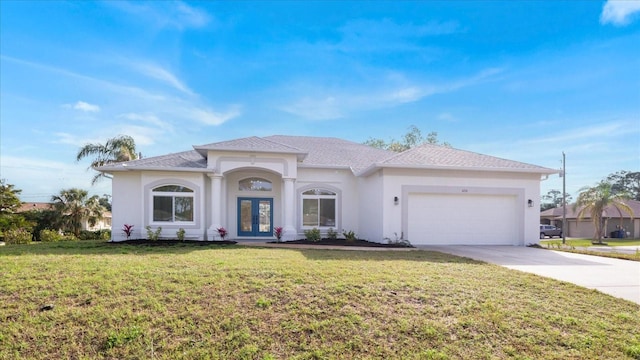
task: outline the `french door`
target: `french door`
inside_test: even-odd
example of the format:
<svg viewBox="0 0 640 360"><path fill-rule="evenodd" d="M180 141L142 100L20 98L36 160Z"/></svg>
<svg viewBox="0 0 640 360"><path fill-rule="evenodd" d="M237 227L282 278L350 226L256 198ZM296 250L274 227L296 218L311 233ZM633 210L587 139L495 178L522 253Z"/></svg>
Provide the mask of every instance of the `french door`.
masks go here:
<svg viewBox="0 0 640 360"><path fill-rule="evenodd" d="M238 236L258 237L261 236L272 236L273 226L273 214L272 210L273 206L273 198L238 198Z"/></svg>

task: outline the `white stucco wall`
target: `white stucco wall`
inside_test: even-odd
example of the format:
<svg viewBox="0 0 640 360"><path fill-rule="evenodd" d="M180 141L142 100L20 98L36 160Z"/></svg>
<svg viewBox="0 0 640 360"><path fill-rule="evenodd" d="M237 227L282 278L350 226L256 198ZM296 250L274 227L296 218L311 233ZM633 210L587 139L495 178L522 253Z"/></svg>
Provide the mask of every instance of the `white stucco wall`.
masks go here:
<svg viewBox="0 0 640 360"><path fill-rule="evenodd" d="M314 187L319 187L334 188L338 190L337 221L335 230L342 236L342 230L359 232L358 224L359 220L358 212L359 210L359 196L358 181L351 171L346 169L330 169L300 168L298 171L298 177L295 184L296 202L295 216L297 221L298 237L304 236L300 211L302 204L301 193L305 188Z"/></svg>
<svg viewBox="0 0 640 360"><path fill-rule="evenodd" d="M161 237L174 238L179 228L185 229L185 237L203 239L205 233L207 218L205 174L199 173L150 171L132 171L130 172L116 172L112 181L112 208L113 220L112 241L119 241L125 240L126 236L122 230L124 224L134 225L132 238L147 238L145 226L150 225L153 230L162 227ZM194 224L154 223L152 219L153 208L151 190L156 187L171 184L179 184L187 186L194 190Z"/></svg>
<svg viewBox="0 0 640 360"><path fill-rule="evenodd" d="M131 238L143 238L146 233L144 230L142 201L141 180L140 172L118 172L114 174L112 181L112 241L121 241L126 239L126 235L122 231L124 224L134 225Z"/></svg>
<svg viewBox="0 0 640 360"><path fill-rule="evenodd" d="M522 193L521 200L524 214L521 244L525 245L539 242L539 204L535 203L530 209L527 204L528 199L536 200L540 198L540 174L504 173L473 171L420 170L398 169L383 169L383 183L381 196L383 216L384 220L381 238L395 238L394 233L408 232L402 222L402 204L407 201L407 195L403 193L403 186L420 186L450 188L459 188L470 187L486 189L493 189L497 192L515 192ZM396 206L393 201L394 196L399 196L400 203Z"/></svg>
<svg viewBox="0 0 640 360"><path fill-rule="evenodd" d="M367 177L363 177L359 178L359 190L360 196L359 200L358 217L359 226L357 234L359 238L365 239L370 241L383 242L383 202L387 200L381 196L383 183L382 178L382 172L379 171Z"/></svg>

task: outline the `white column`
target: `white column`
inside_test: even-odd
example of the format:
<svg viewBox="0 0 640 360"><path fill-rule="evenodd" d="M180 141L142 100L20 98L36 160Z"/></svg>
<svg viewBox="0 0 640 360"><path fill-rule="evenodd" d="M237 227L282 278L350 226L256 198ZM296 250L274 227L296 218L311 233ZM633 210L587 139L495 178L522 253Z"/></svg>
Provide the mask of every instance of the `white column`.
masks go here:
<svg viewBox="0 0 640 360"><path fill-rule="evenodd" d="M294 212L295 206L295 201L294 180L296 179L290 178L283 178L284 184L284 191L283 202L284 212L284 231L283 240L287 241L290 240L295 240L297 236L297 232L295 224L295 216Z"/></svg>
<svg viewBox="0 0 640 360"><path fill-rule="evenodd" d="M219 237L217 229L221 227L222 219L222 204L223 200L222 187L222 180L223 176L218 174L208 174L211 180L211 225L208 230L208 238L214 240Z"/></svg>

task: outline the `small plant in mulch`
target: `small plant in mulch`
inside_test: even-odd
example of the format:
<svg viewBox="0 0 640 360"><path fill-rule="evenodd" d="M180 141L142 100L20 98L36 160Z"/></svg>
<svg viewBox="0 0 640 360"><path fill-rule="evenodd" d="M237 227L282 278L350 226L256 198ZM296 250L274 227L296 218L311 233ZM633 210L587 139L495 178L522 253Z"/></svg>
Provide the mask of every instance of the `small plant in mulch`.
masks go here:
<svg viewBox="0 0 640 360"><path fill-rule="evenodd" d="M333 228L329 228L327 231L327 237L332 240L336 240L338 235L338 234Z"/></svg>
<svg viewBox="0 0 640 360"><path fill-rule="evenodd" d="M277 242L280 242L282 237L284 233L283 227L275 227L274 230L274 235L276 238Z"/></svg>
<svg viewBox="0 0 640 360"><path fill-rule="evenodd" d="M122 229L126 236L126 239L129 240L132 234L134 225L130 224L124 224Z"/></svg>
<svg viewBox="0 0 640 360"><path fill-rule="evenodd" d="M179 228L179 229L176 233L176 235L179 241L184 241L185 239L185 233L186 233L184 229L183 228Z"/></svg>
<svg viewBox="0 0 640 360"><path fill-rule="evenodd" d="M228 234L227 230L223 227L221 227L216 229L219 235L222 238L223 242L225 238Z"/></svg>
<svg viewBox="0 0 640 360"><path fill-rule="evenodd" d="M312 228L314 229L305 230L304 232L306 239L312 242L316 242L320 241L321 238L321 234L319 229L317 228Z"/></svg>
<svg viewBox="0 0 640 360"><path fill-rule="evenodd" d="M151 228L151 226L146 226L147 236L148 240L153 241L157 241L161 235L162 227L158 227L154 232Z"/></svg>
<svg viewBox="0 0 640 360"><path fill-rule="evenodd" d="M343 230L343 235L346 241L351 242L355 241L357 238L357 237L354 231L350 230L351 231L347 231Z"/></svg>

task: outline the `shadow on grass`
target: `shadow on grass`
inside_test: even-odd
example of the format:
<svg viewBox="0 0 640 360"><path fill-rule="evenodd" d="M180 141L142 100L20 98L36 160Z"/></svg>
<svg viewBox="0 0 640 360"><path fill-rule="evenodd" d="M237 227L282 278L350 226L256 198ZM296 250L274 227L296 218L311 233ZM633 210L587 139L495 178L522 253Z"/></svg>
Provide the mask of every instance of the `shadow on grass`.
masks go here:
<svg viewBox="0 0 640 360"><path fill-rule="evenodd" d="M169 242L163 243L160 239L157 244L150 245L144 244L132 244L124 242L86 241L50 243L35 243L20 245L9 245L0 247L0 258L7 256L32 255L97 255L114 256L126 254L139 255L159 255L184 254L196 251L262 250L277 252L293 251L299 253L307 259L314 261L391 261L397 260L439 263L458 263L479 264L483 262L434 251L417 250L407 251L373 251L356 249L352 248L348 250L319 248L315 249L306 249L267 247L249 247L241 245L227 244L221 244L214 242Z"/></svg>
<svg viewBox="0 0 640 360"><path fill-rule="evenodd" d="M12 256L24 254L35 255L80 255L84 254L91 255L151 254L182 254L194 251L198 251L216 249L216 250L237 249L241 247L234 244L224 244L220 242L206 242L184 241L186 242L158 240L156 243L151 244L145 240L139 243L129 242L113 242L86 240L84 241L46 243L34 242L30 244L12 245L7 245L0 247L0 257L5 256Z"/></svg>
<svg viewBox="0 0 640 360"><path fill-rule="evenodd" d="M309 260L318 261L392 261L396 260L425 262L438 263L484 264L484 262L474 260L470 258L462 257L435 251L418 250L410 251L395 251L391 250L387 251L355 250L351 249L347 250L337 249L290 249L283 250L297 251Z"/></svg>

